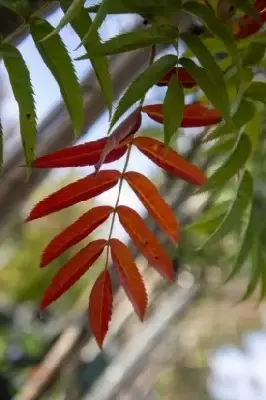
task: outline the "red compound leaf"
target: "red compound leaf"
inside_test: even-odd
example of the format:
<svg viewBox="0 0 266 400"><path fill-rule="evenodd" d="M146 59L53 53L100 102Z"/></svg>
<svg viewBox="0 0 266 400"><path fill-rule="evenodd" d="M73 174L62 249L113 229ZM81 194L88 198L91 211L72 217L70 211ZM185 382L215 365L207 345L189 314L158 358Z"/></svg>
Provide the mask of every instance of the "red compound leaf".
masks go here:
<svg viewBox="0 0 266 400"><path fill-rule="evenodd" d="M235 35L236 40L241 40L246 38L258 32L262 26L265 21L266 23L266 9L262 9L264 10L259 13L260 19L260 21L255 19L251 16L247 15L240 18L238 20L234 25L233 27Z"/></svg>
<svg viewBox="0 0 266 400"><path fill-rule="evenodd" d="M133 306L135 311L142 321L147 307L147 295L144 283L140 273L138 269L128 248L120 240L116 239L111 239L110 242L111 254L114 266L118 273L121 285L122 285L129 299Z"/></svg>
<svg viewBox="0 0 266 400"><path fill-rule="evenodd" d="M107 143L108 139L107 138L103 138L96 141L89 142L71 147L66 148L38 158L32 162L32 167L37 168L54 168L73 167L94 166L100 159L101 154L103 150ZM104 161L104 163L110 163L115 161L119 159L126 153L127 149L127 145L120 145L111 151L107 156Z"/></svg>
<svg viewBox="0 0 266 400"><path fill-rule="evenodd" d="M255 5L255 7L257 11L258 12L260 13L266 9L266 0L256 0Z"/></svg>
<svg viewBox="0 0 266 400"><path fill-rule="evenodd" d="M169 173L171 173L177 177L180 178L193 185L199 186L204 184L207 180L205 175L198 167L184 159L180 156L177 152L170 148L166 148L163 143L152 138L144 137L139 137L134 139L133 143L138 147L138 149L157 165Z"/></svg>
<svg viewBox="0 0 266 400"><path fill-rule="evenodd" d="M106 268L98 277L95 282L90 295L89 302L89 322L90 328L100 348L101 348L105 337L108 330L109 323L111 319L112 313L112 309L113 297L112 292L111 281L109 273Z"/></svg>
<svg viewBox="0 0 266 400"><path fill-rule="evenodd" d="M143 175L137 172L130 171L125 174L125 179L131 187L141 201L147 209L149 213L154 219L165 233L169 236L175 246L177 244L179 235L179 229L178 225L176 221L175 215L169 206L161 196L155 185L147 178Z"/></svg>
<svg viewBox="0 0 266 400"><path fill-rule="evenodd" d="M176 75L181 85L185 88L192 88L196 86L196 83L194 79L187 70L183 67L175 67L165 75L162 79L158 81L156 85L159 86L166 86L168 85L170 80L173 75Z"/></svg>
<svg viewBox="0 0 266 400"><path fill-rule="evenodd" d="M111 213L115 209L110 206L99 206L93 208L87 212L69 226L62 232L51 240L45 249L43 253L41 263L41 268L52 262L55 258L59 257L62 253L80 241L87 236L92 232L104 222L105 222Z"/></svg>
<svg viewBox="0 0 266 400"><path fill-rule="evenodd" d="M68 185L57 191L38 203L31 212L26 221L30 221L63 209L82 201L88 200L108 190L116 185L121 175L120 171L114 170L105 170L100 172L96 175L92 174L75 182Z"/></svg>
<svg viewBox="0 0 266 400"><path fill-rule="evenodd" d="M137 132L141 125L142 118L141 111L141 107L139 107L133 112L122 122L120 124L108 138L105 146L101 154L100 159L95 166L95 172L99 171L102 165L105 161L107 157L113 149L117 148L118 145L132 136Z"/></svg>
<svg viewBox="0 0 266 400"><path fill-rule="evenodd" d="M40 311L42 311L53 302L66 292L73 284L79 280L82 275L90 268L99 257L108 241L100 239L101 240L96 240L90 243L66 263L57 273L54 277L50 285L44 294L40 307Z"/></svg>
<svg viewBox="0 0 266 400"><path fill-rule="evenodd" d="M143 220L136 211L126 206L117 206L117 213L121 224L131 238L135 245L139 250L147 259L150 264L165 278L171 281L174 279L174 273L172 264L170 259L164 249L159 242L152 232L148 229Z"/></svg>
<svg viewBox="0 0 266 400"><path fill-rule="evenodd" d="M183 118L180 126L184 128L192 128L197 127L197 128L209 126L219 123L223 119L219 111L215 109L211 109L200 103L195 103L193 104L189 104L184 106ZM156 104L152 105L142 106L142 112L146 113L151 119L157 122L162 124L164 123L163 104Z"/></svg>

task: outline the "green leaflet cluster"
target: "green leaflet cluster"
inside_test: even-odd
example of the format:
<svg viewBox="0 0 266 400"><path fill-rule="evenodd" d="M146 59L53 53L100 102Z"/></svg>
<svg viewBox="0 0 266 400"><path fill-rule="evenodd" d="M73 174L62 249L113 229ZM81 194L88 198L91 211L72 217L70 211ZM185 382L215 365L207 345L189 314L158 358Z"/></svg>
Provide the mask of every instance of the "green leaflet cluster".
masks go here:
<svg viewBox="0 0 266 400"><path fill-rule="evenodd" d="M32 12L30 1L2 1L3 5L19 15L27 26L38 51L57 83L68 111L76 135L82 132L84 120L83 98L72 60L60 36L60 30L69 23L80 39L79 47L83 46L84 54L76 60L89 60L101 88L110 119L109 133L132 106L138 102L142 105L147 92L179 64L196 84L186 92L178 79L173 76L168 82L163 107L163 124L164 142L168 147L182 125L187 94L193 94L197 101L205 103L219 111L223 121L202 135L202 149L204 156L218 158L218 167L210 176L207 182L197 193L220 191L232 182L238 188L231 199L221 203L214 199L211 208L189 227L189 231L202 232L207 236L200 246L201 250L222 239L232 231L241 237L241 244L236 256L236 261L229 278L234 277L240 270L249 256L252 261L252 276L244 298L251 294L262 278L262 298L266 292L266 277L262 266L266 261L260 249L260 235L253 221L257 219L256 194L256 177L251 168L257 149L261 141L261 131L265 113L266 93L266 82L256 80L258 67L266 70L265 52L266 34L259 28L251 34L239 35L239 29L249 29L245 26L235 27L235 22L221 17L220 10L207 6L203 1L161 0L104 0L86 9L84 0L59 0L64 16L55 28L37 13ZM21 135L26 164L29 169L34 159L37 125L33 90L29 71L20 51L7 40L0 42L0 55L3 60L19 110ZM118 106L113 110L114 95L109 67L108 57L114 55L145 48L151 49L151 62L129 85L118 102ZM140 14L147 24L128 32L124 32L106 41L101 40L99 30L109 14ZM180 33L174 17L179 10L196 18L206 29L199 37L189 32ZM256 6L259 2L233 0L237 9L251 18L257 18L260 11ZM162 44L172 46L168 54L156 58L156 47ZM3 161L3 140L4 130L0 124L1 165ZM188 49L179 57L178 45L182 41Z"/></svg>

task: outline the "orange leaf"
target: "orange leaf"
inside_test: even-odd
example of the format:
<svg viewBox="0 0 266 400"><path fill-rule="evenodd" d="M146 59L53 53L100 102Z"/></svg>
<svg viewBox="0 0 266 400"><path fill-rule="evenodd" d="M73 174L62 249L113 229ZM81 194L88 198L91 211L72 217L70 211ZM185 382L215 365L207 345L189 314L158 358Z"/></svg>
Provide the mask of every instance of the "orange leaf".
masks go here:
<svg viewBox="0 0 266 400"><path fill-rule="evenodd" d="M256 0L255 5L256 10L260 13L266 9L266 0Z"/></svg>
<svg viewBox="0 0 266 400"><path fill-rule="evenodd" d="M103 250L107 243L107 240L99 239L101 240L96 240L90 243L84 248L80 251L61 268L54 277L50 285L44 294L40 307L40 311L44 310L46 307L56 300L70 288L73 284L79 280L82 275L91 267L101 254Z"/></svg>
<svg viewBox="0 0 266 400"><path fill-rule="evenodd" d="M112 305L113 299L112 292L111 281L109 273L106 268L98 277L95 282L90 295L89 302L89 322L90 328L100 348L101 348L106 334L108 330L108 326L111 319L112 313Z"/></svg>
<svg viewBox="0 0 266 400"><path fill-rule="evenodd" d="M144 316L147 306L147 295L146 291L145 286L140 273L132 257L131 253L124 243L117 239L111 239L110 244L111 252L113 263L119 275L120 281L139 318L143 320Z"/></svg>
<svg viewBox="0 0 266 400"><path fill-rule="evenodd" d="M95 166L95 172L99 171L106 158L110 153L114 149L121 143L137 132L141 125L142 118L141 111L141 107L139 107L134 111L123 121L120 124L113 132L109 137L103 150L100 159Z"/></svg>
<svg viewBox="0 0 266 400"><path fill-rule="evenodd" d="M157 239L153 234L146 226L143 220L136 211L126 206L117 206L117 213L121 224L124 228L131 238L135 245L139 250L147 259L150 264L164 277L170 281L174 279L174 273L171 261L163 248Z"/></svg>
<svg viewBox="0 0 266 400"><path fill-rule="evenodd" d="M36 205L31 212L26 221L30 221L47 215L54 212L61 210L82 201L88 200L108 190L116 185L121 175L120 171L114 170L105 170L95 175L94 173L89 175L88 176L66 186L50 195Z"/></svg>
<svg viewBox="0 0 266 400"><path fill-rule="evenodd" d="M136 137L133 142L143 154L145 154L152 161L157 165L162 168L166 171L186 181L191 184L200 186L204 184L207 179L204 173L196 166L181 157L177 152L170 148L166 148L163 143L152 138L144 137Z"/></svg>
<svg viewBox="0 0 266 400"><path fill-rule="evenodd" d="M65 230L58 235L54 237L52 241L49 242L43 253L41 263L41 267L45 266L51 262L60 255L66 250L80 241L87 236L93 231L101 224L106 221L109 216L114 209L113 207L109 206L99 206L93 208L87 212L78 219L72 224L68 226Z"/></svg>
<svg viewBox="0 0 266 400"><path fill-rule="evenodd" d="M147 178L143 175L137 172L130 172L132 171L126 173L124 177L136 194L140 200L145 206L150 214L155 220L161 228L171 239L174 245L176 245L178 241L179 228L176 220L175 215L169 206L161 196L159 192L153 183Z"/></svg>
<svg viewBox="0 0 266 400"><path fill-rule="evenodd" d="M93 141L78 145L66 148L38 158L32 162L32 167L39 168L51 168L72 167L94 166L99 160L102 152L108 140L107 138L103 138L96 141ZM111 151L107 156L104 162L109 163L115 161L119 159L126 153L127 149L127 145L121 145Z"/></svg>
<svg viewBox="0 0 266 400"><path fill-rule="evenodd" d="M217 109L211 109L200 103L195 103L193 104L189 104L184 106L183 118L180 126L184 128L196 128L210 126L219 123L222 119L221 115ZM157 122L162 124L164 123L163 104L156 104L152 105L147 105L142 107L142 112L146 113L151 119Z"/></svg>
<svg viewBox="0 0 266 400"><path fill-rule="evenodd" d="M197 85L194 79L184 67L175 67L165 75L162 79L158 81L156 85L159 86L166 86L168 85L170 80L173 75L177 75L176 76L180 83L184 88L192 88Z"/></svg>

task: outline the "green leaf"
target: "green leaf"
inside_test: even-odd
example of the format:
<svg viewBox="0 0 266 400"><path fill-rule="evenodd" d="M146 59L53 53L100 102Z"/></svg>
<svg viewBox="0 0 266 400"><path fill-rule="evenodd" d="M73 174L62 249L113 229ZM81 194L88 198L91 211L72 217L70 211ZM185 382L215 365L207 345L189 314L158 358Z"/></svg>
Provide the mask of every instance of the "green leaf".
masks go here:
<svg viewBox="0 0 266 400"><path fill-rule="evenodd" d="M241 299L241 301L243 301L249 298L255 290L260 279L261 273L261 259L260 255L259 238L258 232L257 232L253 230L251 239L250 240L252 243L252 248L251 252L252 260L252 270L250 280L246 291Z"/></svg>
<svg viewBox="0 0 266 400"><path fill-rule="evenodd" d="M137 13L143 15L161 15L167 12L173 12L179 10L182 2L179 0L144 0L146 1L138 0L117 0L112 3L108 9L108 14L116 14ZM88 7L86 10L90 13L98 13L100 6L99 4Z"/></svg>
<svg viewBox="0 0 266 400"><path fill-rule="evenodd" d="M103 56L97 56L91 55L90 60L94 71L96 75L104 97L107 106L109 110L109 115L111 119L113 96L113 89L112 84L107 57ZM91 18L83 6L78 15L74 17L71 21L71 25L74 30L81 40L85 35L92 22ZM61 0L60 2L61 8L65 11L69 8L73 0ZM96 45L100 44L100 39L97 31L93 40ZM89 52L89 46L85 42L84 46L87 52Z"/></svg>
<svg viewBox="0 0 266 400"><path fill-rule="evenodd" d="M30 0L1 0L0 3L3 6L9 9L18 15L23 19L29 17L32 11L32 6L29 1Z"/></svg>
<svg viewBox="0 0 266 400"><path fill-rule="evenodd" d="M242 62L244 67L258 65L263 58L264 58L265 52L265 44L261 43L253 42L249 44L249 45L244 51L242 57Z"/></svg>
<svg viewBox="0 0 266 400"><path fill-rule="evenodd" d="M203 23L213 35L223 42L234 63L237 65L239 72L241 68L238 52L237 46L234 38L227 28L225 24L218 20L214 12L210 7L206 7L205 5L194 2L184 2L183 9L188 12L200 19Z"/></svg>
<svg viewBox="0 0 266 400"><path fill-rule="evenodd" d="M231 134L235 131L239 131L243 127L250 121L251 121L254 116L255 112L255 107L253 103L245 99L243 99L240 103L236 111L232 117L233 124L235 129L233 130L230 124L223 122L218 125L210 134L203 139L203 142L208 142L214 139L220 138L220 137Z"/></svg>
<svg viewBox="0 0 266 400"><path fill-rule="evenodd" d="M233 230L235 226L238 226L240 222L245 210L249 204L253 193L253 182L252 177L248 171L245 171L241 180L237 191L236 196L232 204L224 218L214 231L204 243L200 246L200 250L207 245L211 245L221 239Z"/></svg>
<svg viewBox="0 0 266 400"><path fill-rule="evenodd" d="M252 145L253 151L257 149L259 142L259 140L261 135L264 118L263 111L263 107L258 107L262 104L258 104L256 108L254 105L254 114L252 118L250 119L245 128L245 132L249 137L251 141Z"/></svg>
<svg viewBox="0 0 266 400"><path fill-rule="evenodd" d="M76 135L80 133L83 127L84 119L84 111L81 90L71 59L59 35L57 34L44 42L39 42L42 38L52 32L53 28L46 20L37 17L33 17L30 21L30 31L35 44L43 60L52 73L58 84L63 98L66 105L72 121Z"/></svg>
<svg viewBox="0 0 266 400"><path fill-rule="evenodd" d="M219 140L217 140L215 144L205 151L205 154L209 156L218 155L226 153L230 153L235 144L236 140L235 136L230 135L230 137L223 138Z"/></svg>
<svg viewBox="0 0 266 400"><path fill-rule="evenodd" d="M266 102L266 83L264 82L252 82L249 87L248 87L244 93L244 97L255 101L259 101L265 104Z"/></svg>
<svg viewBox="0 0 266 400"><path fill-rule="evenodd" d="M242 222L241 232L240 239L240 245L238 250L236 259L231 272L230 273L225 282L227 282L232 279L238 274L245 263L248 257L251 250L252 244L251 235L252 237L252 232L254 228L254 224L253 222L255 209L252 203L252 197L250 200L250 204L246 212Z"/></svg>
<svg viewBox="0 0 266 400"><path fill-rule="evenodd" d="M79 13L83 7L85 2L85 0L72 0L71 3L67 9L68 10L64 10L64 15L55 29L41 40L41 42L46 40L50 38L59 33L62 28L63 28L75 18ZM60 4L61 8L63 9L62 5L61 3L65 2L60 0Z"/></svg>
<svg viewBox="0 0 266 400"><path fill-rule="evenodd" d="M262 255L260 251L260 257L261 257L260 261L261 265L261 292L260 301L264 300L264 299L266 296L266 261L265 256L263 260L262 257Z"/></svg>
<svg viewBox="0 0 266 400"><path fill-rule="evenodd" d="M157 60L136 78L127 89L124 94L120 100L117 108L114 114L109 128L109 132L123 114L132 106L139 100L143 98L146 94L149 89L153 86L168 72L177 64L178 58L173 55L165 55Z"/></svg>
<svg viewBox="0 0 266 400"><path fill-rule="evenodd" d="M12 45L7 43L2 43L0 46L0 55L2 56L9 78L13 93L19 108L20 130L24 152L25 159L27 167L30 167L33 160L35 147L37 126L33 91L30 78L30 73L22 56L18 49Z"/></svg>
<svg viewBox="0 0 266 400"><path fill-rule="evenodd" d="M201 68L196 65L195 62L190 59L181 58L179 61L180 64L184 66L193 77L198 85L202 90L205 94L208 99L213 105L215 107L219 110L226 121L233 127L233 123L230 114L230 106L228 101L228 97L223 90L219 91L219 87L213 84L212 80L210 80L208 72Z"/></svg>
<svg viewBox="0 0 266 400"><path fill-rule="evenodd" d="M175 134L180 126L182 121L184 108L184 92L182 86L175 75L171 77L171 78L169 83L164 101L163 107L164 117L164 143L168 146L172 138Z"/></svg>
<svg viewBox="0 0 266 400"><path fill-rule="evenodd" d="M235 175L240 169L244 167L252 150L251 142L249 138L246 134L241 134L234 147L232 151L227 158L223 164L209 177L205 185L196 191L196 194L211 190L218 187L223 185Z"/></svg>
<svg viewBox="0 0 266 400"><path fill-rule="evenodd" d="M77 48L78 48L86 43L91 44L93 45L95 36L97 35L98 28L99 28L106 17L112 4L113 0L102 0L98 11L95 17L86 34Z"/></svg>
<svg viewBox="0 0 266 400"><path fill-rule="evenodd" d="M191 223L191 224L186 226L186 230L200 232L205 233L209 233L213 231L221 222L226 214L231 203L231 200L225 200L227 201L220 202L209 209L198 217L195 222Z"/></svg>
<svg viewBox="0 0 266 400"><path fill-rule="evenodd" d="M178 36L178 28L172 25L157 25L144 29L138 29L131 32L125 33L120 34L101 44L90 45L88 53L82 56L77 58L77 60L80 60L89 58L91 54L100 55L111 55L119 53L122 53L142 48L152 45L163 43L170 43L174 41Z"/></svg>
<svg viewBox="0 0 266 400"><path fill-rule="evenodd" d="M205 68L209 73L210 78L214 84L219 85L219 90L223 90L226 94L227 92L223 72L215 60L211 52L206 46L203 41L193 34L188 32L180 34L180 39L184 41L187 46L192 50L193 54L197 57L203 68Z"/></svg>

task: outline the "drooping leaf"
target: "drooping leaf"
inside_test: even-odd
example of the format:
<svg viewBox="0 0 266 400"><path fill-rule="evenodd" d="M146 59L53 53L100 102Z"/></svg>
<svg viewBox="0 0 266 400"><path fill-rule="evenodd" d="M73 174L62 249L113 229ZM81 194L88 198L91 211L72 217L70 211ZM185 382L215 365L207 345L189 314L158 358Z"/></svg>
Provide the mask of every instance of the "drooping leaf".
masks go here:
<svg viewBox="0 0 266 400"><path fill-rule="evenodd" d="M121 285L122 285L137 314L141 320L143 320L147 306L147 295L144 283L140 273L138 269L128 248L120 240L116 239L111 239L110 244L111 254L113 263L118 273Z"/></svg>
<svg viewBox="0 0 266 400"><path fill-rule="evenodd" d="M164 143L168 146L172 138L176 133L181 124L183 118L184 104L185 101L183 89L175 75L170 79L170 80L164 101L163 105L164 123Z"/></svg>
<svg viewBox="0 0 266 400"><path fill-rule="evenodd" d="M37 17L33 17L30 21L30 31L35 44L44 62L53 75L59 86L62 96L67 108L72 121L75 133L80 134L84 123L84 111L81 90L71 59L60 36L57 34L43 42L40 41L42 39L53 31L53 27L44 19Z"/></svg>
<svg viewBox="0 0 266 400"><path fill-rule="evenodd" d="M136 78L128 88L120 100L117 108L113 116L110 126L109 132L122 115L133 105L139 100L143 98L149 89L153 86L168 72L176 65L178 58L173 55L165 55L157 60Z"/></svg>
<svg viewBox="0 0 266 400"><path fill-rule="evenodd" d="M88 28L87 33L86 33L78 47L78 49L81 45L94 43L94 40L98 30L105 19L110 9L112 4L112 0L102 0L102 1L95 17L92 23Z"/></svg>
<svg viewBox="0 0 266 400"><path fill-rule="evenodd" d="M246 125L249 121L253 119L255 111L254 104L250 101L243 99L240 103L236 111L232 117L234 128L236 132ZM223 122L215 128L212 132L203 139L203 142L207 142L214 139L227 135L234 133L231 125L226 123L227 122Z"/></svg>
<svg viewBox="0 0 266 400"><path fill-rule="evenodd" d="M253 42L251 42L247 48L245 50L243 55L242 62L244 67L258 65L263 58L264 58L265 52L265 44L261 43Z"/></svg>
<svg viewBox="0 0 266 400"><path fill-rule="evenodd" d="M59 33L61 29L62 29L75 18L79 14L81 10L84 5L85 0L73 0L68 8L64 10L64 15L54 30L42 39L41 41L44 41L50 38ZM60 6L62 7L62 3L60 0Z"/></svg>
<svg viewBox="0 0 266 400"><path fill-rule="evenodd" d="M198 217L195 221L190 224L186 226L186 230L191 231L207 233L210 233L215 230L215 229L221 222L224 218L230 206L231 200L225 200L227 201L220 202L216 205L213 206L205 212Z"/></svg>
<svg viewBox="0 0 266 400"><path fill-rule="evenodd" d="M216 143L208 149L207 149L205 153L209 156L218 155L223 155L226 153L230 153L234 146L236 141L236 139L234 135L229 135L231 136L227 136L216 141Z"/></svg>
<svg viewBox="0 0 266 400"><path fill-rule="evenodd" d="M197 127L195 128L210 126L219 123L222 119L220 112L218 110L209 108L201 103L195 103L191 104L185 104L183 112L183 117L180 126L184 128L188 128ZM142 107L142 112L146 113L150 118L159 123L164 124L163 104L154 104L152 105L147 105Z"/></svg>
<svg viewBox="0 0 266 400"><path fill-rule="evenodd" d="M189 32L185 32L180 35L180 39L184 41L187 46L191 49L193 53L198 59L203 68L209 73L208 75L209 77L215 85L219 86L219 91L221 91L227 95L227 92L223 72L219 66L211 52L202 40L201 40L195 35Z"/></svg>
<svg viewBox="0 0 266 400"><path fill-rule="evenodd" d="M171 261L164 249L159 242L152 232L148 229L143 220L136 211L126 206L117 206L117 213L121 224L131 238L133 242L140 252L145 256L148 261L163 277L171 281L174 279L174 273Z"/></svg>
<svg viewBox="0 0 266 400"><path fill-rule="evenodd" d="M24 152L25 161L27 166L30 167L34 156L36 137L37 126L34 99L34 95L31 83L30 74L25 62L21 54L17 48L8 43L0 43L0 55L2 56L9 78L13 93L19 108L20 131Z"/></svg>
<svg viewBox="0 0 266 400"><path fill-rule="evenodd" d="M104 148L108 140L106 137L101 139L74 146L65 148L50 154L42 156L33 161L32 167L37 168L52 168L75 167L92 166L98 163ZM111 150L109 154L105 157L104 163L110 163L119 159L126 153L127 149L127 145L119 145L115 149Z"/></svg>
<svg viewBox="0 0 266 400"><path fill-rule="evenodd" d="M251 256L251 261L252 267L250 279L246 290L242 298L241 297L241 301L243 301L247 299L252 295L256 288L260 280L261 274L261 265L260 248L259 237L258 232L254 231L253 231L250 239L252 243Z"/></svg>
<svg viewBox="0 0 266 400"><path fill-rule="evenodd" d="M84 214L79 218L51 240L46 247L43 252L40 266L43 267L50 263L68 249L83 239L91 233L98 227L105 222L112 212L113 212L114 208L110 206L99 206L93 208Z"/></svg>
<svg viewBox="0 0 266 400"><path fill-rule="evenodd" d="M136 133L139 129L141 125L142 117L141 113L141 109L139 106L136 110L131 113L128 117L124 119L107 139L104 147L102 151L99 159L95 166L95 172L99 171L108 156L119 147L119 144L128 139Z"/></svg>
<svg viewBox="0 0 266 400"><path fill-rule="evenodd" d="M266 102L266 83L264 82L252 82L245 92L244 93L244 97L255 101L259 101L265 104Z"/></svg>
<svg viewBox="0 0 266 400"><path fill-rule="evenodd" d="M241 134L234 147L232 151L228 156L225 161L208 179L206 184L197 190L197 193L201 193L218 187L223 185L230 179L242 168L243 168L252 150L252 146L249 137L245 134Z"/></svg>
<svg viewBox="0 0 266 400"><path fill-rule="evenodd" d="M112 84L107 57L103 56L97 56L91 55L90 60L93 69L96 75L104 97L107 106L109 111L110 118L111 118L113 97L113 89ZM81 40L83 39L92 23L92 21L86 9L82 7L79 12L71 21L71 25L74 30ZM64 12L71 6L73 0L60 0L60 5ZM97 31L94 36L93 41L96 45L100 45L100 39ZM87 43L84 43L85 50L88 52L90 47Z"/></svg>
<svg viewBox="0 0 266 400"><path fill-rule="evenodd" d="M138 137L133 140L133 142L137 147L137 148L157 165L162 168L166 171L173 174L177 177L182 179L193 185L203 185L206 181L206 177L204 173L196 166L182 158L177 152L170 148L166 148L163 143L155 139L146 137Z"/></svg>
<svg viewBox="0 0 266 400"><path fill-rule="evenodd" d="M104 270L98 277L95 282L90 295L89 302L89 325L92 332L100 348L101 348L105 337L108 330L109 323L111 319L112 313L112 308L113 298L110 275L107 269Z"/></svg>
<svg viewBox="0 0 266 400"><path fill-rule="evenodd" d="M251 238L254 227L254 221L255 209L253 204L253 200L251 197L250 201L250 205L245 214L242 224L241 234L240 239L240 243L235 262L229 275L226 280L227 282L235 277L240 271L247 259L252 247L252 242Z"/></svg>
<svg viewBox="0 0 266 400"><path fill-rule="evenodd" d="M251 141L253 150L254 151L257 149L262 131L263 121L264 120L263 105L260 104L260 108L258 103L255 108L255 105L254 108L254 114L250 120L248 122L245 128L245 131L249 137Z"/></svg>
<svg viewBox="0 0 266 400"><path fill-rule="evenodd" d="M94 173L69 184L61 189L53 193L35 205L26 221L30 221L47 215L54 212L59 211L72 205L82 201L88 200L108 190L116 185L121 175L120 171L114 170L104 170L95 175Z"/></svg>
<svg viewBox="0 0 266 400"><path fill-rule="evenodd" d="M238 66L238 69L240 69L240 62L239 62L237 46L232 35L223 22L219 21L216 17L214 11L209 7L207 7L202 4L195 2L185 2L182 8L186 11L197 17L208 29L213 35L223 42L228 52L232 58L234 63Z"/></svg>
<svg viewBox="0 0 266 400"><path fill-rule="evenodd" d="M53 302L66 292L73 284L79 280L82 275L90 268L99 257L108 241L101 239L94 241L90 243L85 247L81 250L62 267L60 269L54 277L49 287L45 292L42 300L40 306L40 311L42 311Z"/></svg>
<svg viewBox="0 0 266 400"><path fill-rule="evenodd" d="M165 233L169 236L174 245L178 244L179 234L179 227L176 221L175 214L169 206L161 196L155 185L147 178L143 175L137 172L130 171L123 176L130 186L147 209L149 213L154 219Z"/></svg>
<svg viewBox="0 0 266 400"><path fill-rule="evenodd" d="M221 239L233 230L235 226L238 226L245 211L249 204L253 194L253 180L251 174L247 171L245 171L241 180L234 200L229 208L227 213L224 218L214 231L204 243L200 247L200 249L207 245L209 246Z"/></svg>
<svg viewBox="0 0 266 400"><path fill-rule="evenodd" d="M90 58L90 54L99 55L110 55L127 52L162 43L170 43L174 41L178 36L179 32L177 27L172 25L155 25L145 29L137 29L131 32L123 33L113 37L107 41L100 44L91 45L88 53L76 59L79 60Z"/></svg>
<svg viewBox="0 0 266 400"><path fill-rule="evenodd" d="M176 77L183 88L193 88L196 84L195 80L194 79L185 68L181 67L175 67L170 71L155 84L158 86L168 86L169 83L172 76L176 76Z"/></svg>
<svg viewBox="0 0 266 400"><path fill-rule="evenodd" d="M225 86L222 86L218 80L219 85L221 85L221 92L220 87L213 83L213 80L209 79L210 73L199 67L195 63L195 62L189 59L181 58L178 62L185 67L193 77L198 85L202 90L205 94L208 99L213 105L216 109L220 111L221 114L224 118L229 124L233 125L230 114L230 105L227 90ZM219 90L219 96L216 94Z"/></svg>

